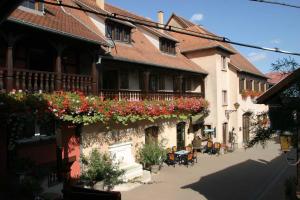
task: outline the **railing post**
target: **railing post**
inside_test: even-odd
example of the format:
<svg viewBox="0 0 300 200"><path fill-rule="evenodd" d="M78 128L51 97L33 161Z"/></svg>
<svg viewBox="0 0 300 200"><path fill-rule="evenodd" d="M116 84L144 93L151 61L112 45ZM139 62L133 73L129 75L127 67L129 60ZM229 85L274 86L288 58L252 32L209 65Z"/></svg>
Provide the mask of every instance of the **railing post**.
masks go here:
<svg viewBox="0 0 300 200"><path fill-rule="evenodd" d="M6 81L7 91L10 92L13 88L13 45L11 44L10 43L7 49L6 56L7 78Z"/></svg>

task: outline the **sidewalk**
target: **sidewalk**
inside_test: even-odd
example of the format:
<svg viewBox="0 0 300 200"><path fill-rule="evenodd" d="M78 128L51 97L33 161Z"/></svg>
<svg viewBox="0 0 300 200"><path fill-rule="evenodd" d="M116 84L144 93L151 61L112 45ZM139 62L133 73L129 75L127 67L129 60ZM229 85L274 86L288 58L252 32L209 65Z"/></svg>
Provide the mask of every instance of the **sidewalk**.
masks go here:
<svg viewBox="0 0 300 200"><path fill-rule="evenodd" d="M281 154L279 145L271 141L264 150L260 145L248 150L240 149L234 152L219 156L203 154L198 154L198 163L191 167L181 166L172 167L165 166L158 175L152 176L154 183L140 186L131 191L122 193L122 200L165 200L169 199L176 200L202 200L206 199L210 200L227 199L231 200L264 199L280 200L284 199L284 182L288 176L295 175L295 168L289 167L286 163L285 158Z"/></svg>

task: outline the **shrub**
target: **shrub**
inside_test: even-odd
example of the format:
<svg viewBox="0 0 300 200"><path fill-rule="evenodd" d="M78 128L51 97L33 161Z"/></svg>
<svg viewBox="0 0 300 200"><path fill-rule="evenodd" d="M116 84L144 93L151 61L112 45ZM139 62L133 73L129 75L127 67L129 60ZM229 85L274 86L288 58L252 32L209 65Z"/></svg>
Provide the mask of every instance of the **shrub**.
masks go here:
<svg viewBox="0 0 300 200"><path fill-rule="evenodd" d="M144 144L142 148L139 151L139 157L141 162L146 166L156 165L160 165L166 158L166 151L163 147L162 142L160 144L152 140L154 139L150 139L150 141L148 144Z"/></svg>
<svg viewBox="0 0 300 200"><path fill-rule="evenodd" d="M111 158L106 154L101 154L97 149L93 149L89 156L90 157L82 157L82 164L84 165L85 169L81 176L81 179L88 181L91 187L92 186L93 187L97 182L102 181L104 182L104 186L105 186L109 189L107 190L113 189L114 186L118 184L122 183L122 181L120 177L125 173L124 170L120 170L118 165L113 163Z"/></svg>

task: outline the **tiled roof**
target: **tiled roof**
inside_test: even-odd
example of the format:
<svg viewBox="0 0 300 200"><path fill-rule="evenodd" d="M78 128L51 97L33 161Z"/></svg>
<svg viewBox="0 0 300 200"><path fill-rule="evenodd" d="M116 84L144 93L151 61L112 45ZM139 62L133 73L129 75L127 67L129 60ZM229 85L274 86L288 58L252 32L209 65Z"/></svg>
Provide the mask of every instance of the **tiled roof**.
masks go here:
<svg viewBox="0 0 300 200"><path fill-rule="evenodd" d="M289 75L290 73L274 72L270 72L265 75L268 77L268 82L272 84L276 84Z"/></svg>
<svg viewBox="0 0 300 200"><path fill-rule="evenodd" d="M176 33L171 33L174 37L178 39L180 43L179 42L180 51L185 52L204 49L217 48L222 48L230 52L234 55L231 55L230 59L231 64L235 66L240 71L245 72L259 76L265 78L265 75L261 72L246 58L236 50L233 46L229 44L197 37L182 34ZM200 34L204 34L207 36L216 36L214 37L218 36L208 31L201 26L201 27L175 14L174 14L170 17L175 17L175 19L179 19L180 24L184 24L184 26L185 30L199 32Z"/></svg>
<svg viewBox="0 0 300 200"><path fill-rule="evenodd" d="M40 29L45 30L51 32L57 33L71 37L87 41L99 44L103 44L107 45L106 41L98 35L87 28L82 22L78 21L75 17L68 13L68 9L60 7L60 6L45 4L45 13L36 13L24 10L26 9L17 9L9 16L8 20L11 21L31 26ZM58 1L52 0L48 0L54 3ZM71 3L71 1L67 0L69 1L63 3Z"/></svg>

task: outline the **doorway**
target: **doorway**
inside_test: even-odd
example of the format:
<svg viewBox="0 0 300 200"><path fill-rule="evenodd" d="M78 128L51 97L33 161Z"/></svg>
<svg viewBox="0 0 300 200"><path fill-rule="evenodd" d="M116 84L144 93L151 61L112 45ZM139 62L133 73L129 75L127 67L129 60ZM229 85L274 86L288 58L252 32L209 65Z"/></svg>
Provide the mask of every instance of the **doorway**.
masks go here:
<svg viewBox="0 0 300 200"><path fill-rule="evenodd" d="M177 124L177 149L184 149L185 145L185 127L186 123L185 122L181 122Z"/></svg>
<svg viewBox="0 0 300 200"><path fill-rule="evenodd" d="M158 143L158 130L159 130L158 126L153 126L151 127L150 127L146 129L145 130L145 144L150 144L152 142Z"/></svg>
<svg viewBox="0 0 300 200"><path fill-rule="evenodd" d="M118 82L119 78L118 80L119 75L118 70L106 70L104 71L103 72L103 89L110 90L117 90L119 89Z"/></svg>
<svg viewBox="0 0 300 200"><path fill-rule="evenodd" d="M222 132L223 136L223 144L227 144L227 139L228 127L228 123L223 123L222 128L223 132L222 130L223 134Z"/></svg>
<svg viewBox="0 0 300 200"><path fill-rule="evenodd" d="M250 119L251 113L245 113L243 116L243 142L246 143L249 141L250 129Z"/></svg>

